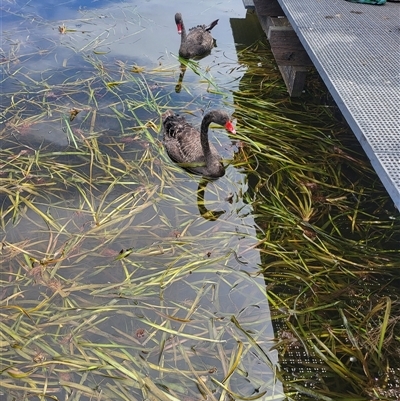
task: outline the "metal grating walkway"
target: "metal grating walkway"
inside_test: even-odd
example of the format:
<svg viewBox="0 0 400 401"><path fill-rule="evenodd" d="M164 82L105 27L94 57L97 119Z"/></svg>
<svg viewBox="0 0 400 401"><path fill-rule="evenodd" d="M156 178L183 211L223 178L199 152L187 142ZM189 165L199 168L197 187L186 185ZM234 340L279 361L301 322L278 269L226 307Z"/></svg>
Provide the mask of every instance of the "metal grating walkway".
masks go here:
<svg viewBox="0 0 400 401"><path fill-rule="evenodd" d="M278 0L285 14L356 136L359 140L381 180L400 211L400 2L389 2L381 6L353 3L342 0Z"/></svg>

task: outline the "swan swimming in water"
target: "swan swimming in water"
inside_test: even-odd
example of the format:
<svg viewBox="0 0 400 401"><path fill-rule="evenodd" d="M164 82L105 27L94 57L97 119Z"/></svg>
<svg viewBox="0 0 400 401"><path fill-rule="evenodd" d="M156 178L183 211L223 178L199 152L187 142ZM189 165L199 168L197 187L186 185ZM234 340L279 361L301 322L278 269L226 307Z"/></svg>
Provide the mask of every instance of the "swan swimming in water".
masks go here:
<svg viewBox="0 0 400 401"><path fill-rule="evenodd" d="M230 133L236 133L230 117L226 112L218 110L211 111L204 115L201 125L200 132L187 122L184 117L177 115L173 111L169 110L162 115L162 120L164 131L163 140L163 144L170 158L174 161L182 164L182 167L195 174L201 175L207 178L215 179L224 175L225 169L220 156L215 148L208 140L208 128L211 122L224 126Z"/></svg>
<svg viewBox="0 0 400 401"><path fill-rule="evenodd" d="M181 13L175 13L175 22L177 26L178 32L181 36L181 42L179 52L179 56L186 59L195 58L201 58L209 54L214 46L214 40L210 32L218 23L218 19L214 21L208 26L203 25L199 25L190 29L188 33L186 32Z"/></svg>

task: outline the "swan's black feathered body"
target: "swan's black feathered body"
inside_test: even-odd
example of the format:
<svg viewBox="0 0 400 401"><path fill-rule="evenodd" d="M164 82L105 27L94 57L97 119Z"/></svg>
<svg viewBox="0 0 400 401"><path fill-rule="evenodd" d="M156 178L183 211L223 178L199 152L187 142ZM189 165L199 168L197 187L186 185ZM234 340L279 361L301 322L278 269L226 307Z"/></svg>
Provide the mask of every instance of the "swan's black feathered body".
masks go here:
<svg viewBox="0 0 400 401"><path fill-rule="evenodd" d="M190 29L188 33L186 32L181 13L175 13L175 20L178 31L181 35L181 43L179 51L179 56L188 59L199 59L209 54L214 46L214 40L210 32L218 23L218 19L214 21L209 25L199 25Z"/></svg>
<svg viewBox="0 0 400 401"><path fill-rule="evenodd" d="M236 133L229 116L226 112L217 110L207 113L202 120L200 132L187 122L183 116L176 115L173 111L169 110L163 114L162 119L164 131L163 142L165 148L170 158L174 161L181 164L182 167L193 173L201 175L208 178L217 178L224 175L225 169L222 163L221 158L213 145L208 141L208 128L211 122L224 126L230 133Z"/></svg>

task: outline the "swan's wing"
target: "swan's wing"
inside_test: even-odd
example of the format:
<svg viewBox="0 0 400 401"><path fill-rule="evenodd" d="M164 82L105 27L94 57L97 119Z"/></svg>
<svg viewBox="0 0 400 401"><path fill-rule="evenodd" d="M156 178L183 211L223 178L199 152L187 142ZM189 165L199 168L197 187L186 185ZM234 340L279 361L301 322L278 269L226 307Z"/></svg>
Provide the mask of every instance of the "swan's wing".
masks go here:
<svg viewBox="0 0 400 401"><path fill-rule="evenodd" d="M175 139L180 136L183 132L189 128L192 128L190 124L189 125L183 117L175 114L170 110L169 110L163 114L162 119L164 130L164 138L171 138Z"/></svg>
<svg viewBox="0 0 400 401"><path fill-rule="evenodd" d="M197 163L195 162L205 163L204 154L201 144L200 139L200 133L194 128L190 126L190 130L186 130L185 132L178 136L179 147L181 156L180 162L187 163Z"/></svg>
<svg viewBox="0 0 400 401"><path fill-rule="evenodd" d="M190 58L197 57L201 57L209 54L214 46L214 40L210 32L204 28L207 28L203 25L191 29L188 34L185 42L183 46L185 51L189 54Z"/></svg>
<svg viewBox="0 0 400 401"><path fill-rule="evenodd" d="M200 133L190 124L182 116L176 115L170 110L163 115L163 123L164 131L163 142L170 157L175 161L181 163L189 163L204 158L200 140Z"/></svg>
<svg viewBox="0 0 400 401"><path fill-rule="evenodd" d="M219 19L215 20L208 25L207 26L203 24L202 25L198 25L195 27L189 29L189 32L196 30L208 31L208 32L212 30L218 23Z"/></svg>
<svg viewBox="0 0 400 401"><path fill-rule="evenodd" d="M205 166L206 162L203 149L201 143L201 136L200 132L188 124L188 129L187 129L179 135L177 137L178 145L180 153L180 160L176 160L181 163L191 163L197 166ZM209 144L211 153L216 160L220 160L220 157L216 149L211 142Z"/></svg>

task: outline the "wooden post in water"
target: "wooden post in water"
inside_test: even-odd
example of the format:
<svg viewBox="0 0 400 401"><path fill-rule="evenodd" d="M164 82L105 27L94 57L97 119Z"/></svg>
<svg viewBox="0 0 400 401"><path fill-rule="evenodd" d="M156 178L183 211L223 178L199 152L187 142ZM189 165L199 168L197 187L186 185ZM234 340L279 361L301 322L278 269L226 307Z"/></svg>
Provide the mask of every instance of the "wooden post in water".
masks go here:
<svg viewBox="0 0 400 401"><path fill-rule="evenodd" d="M284 14L277 0L253 0L255 9L261 25L270 43L271 49L280 71L284 80L290 96L295 97L300 96L304 88L308 67L313 65L307 53L304 49L296 34Z"/></svg>

